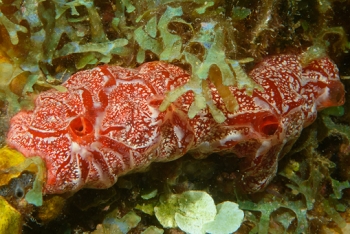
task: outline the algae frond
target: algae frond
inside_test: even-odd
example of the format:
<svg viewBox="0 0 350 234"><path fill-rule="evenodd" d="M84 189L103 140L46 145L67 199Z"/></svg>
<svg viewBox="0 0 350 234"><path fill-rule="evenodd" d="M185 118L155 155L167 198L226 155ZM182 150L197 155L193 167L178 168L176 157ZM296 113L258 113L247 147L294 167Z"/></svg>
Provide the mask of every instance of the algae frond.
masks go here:
<svg viewBox="0 0 350 234"><path fill-rule="evenodd" d="M214 17L209 20L206 14L219 5L219 1L165 1L162 5L149 1L144 2L149 6L147 10L137 6L133 1L122 1L108 7L106 14L110 14L110 22L104 22L100 16L104 13L98 11L99 4L91 0L87 1L76 0L72 1L42 1L38 2L26 1L19 5L13 5L18 9L12 18L7 11L8 4L0 3L1 21L8 33L9 37L5 35L3 39L13 47L13 51L6 52L14 60L13 64L26 73L26 81L20 92L19 96L34 92L37 87L46 88L55 87L63 91L58 85L75 71L93 66L102 63L115 63L126 66L133 66L154 59L186 65L190 66L192 77L188 84L175 90L169 92L160 109L165 110L170 103L186 92L190 91L194 93L195 99L189 111L189 117L193 118L200 110L208 106L217 121L223 122L224 118L221 112L212 104L209 96L205 95L208 79L217 80L218 85L224 94L227 85L236 85L247 88L248 92L258 87L249 77L241 67L238 60L232 58L227 52L228 46L235 50L236 44L231 34L235 32L231 18L224 17L224 8L218 7L214 13L208 13ZM238 108L236 100L231 96L226 95L224 99L227 107L231 112ZM234 21L238 21L247 17L249 12L239 13L236 8ZM7 97L11 97L12 91L8 92L8 87L3 87ZM210 68L217 68L215 74L210 74ZM10 103L14 103L19 97L13 96ZM9 81L13 80L14 76L7 76ZM24 20L27 27L20 25ZM189 14L189 10L194 10L193 15ZM127 25L127 21L132 22L131 26ZM68 61L73 59L74 63Z"/></svg>

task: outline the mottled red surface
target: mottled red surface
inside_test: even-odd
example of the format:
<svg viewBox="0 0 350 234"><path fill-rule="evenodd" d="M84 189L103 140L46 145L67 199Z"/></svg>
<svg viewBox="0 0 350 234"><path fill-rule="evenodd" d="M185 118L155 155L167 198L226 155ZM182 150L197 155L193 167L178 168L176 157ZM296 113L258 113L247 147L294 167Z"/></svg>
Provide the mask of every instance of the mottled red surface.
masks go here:
<svg viewBox="0 0 350 234"><path fill-rule="evenodd" d="M269 183L276 173L279 154L284 147L289 148L299 136L302 129L314 121L318 110L331 106L341 105L344 101L344 87L339 80L337 67L327 58L314 61L303 68L297 55L280 55L266 59L249 74L265 91L255 90L252 96L247 95L244 90L233 87L229 87L239 104L239 109L232 113L227 111L223 102L214 86L210 84L211 94L215 104L226 115L226 121L220 124L215 122L208 109L204 109L192 119L188 118L187 112L194 98L192 91L188 91L168 107L165 112L160 112L158 108L168 91L186 83L189 79L189 74L175 66L161 62L146 63L136 69L131 69L106 65L76 73L63 84L69 91L61 92L51 90L41 93L36 100L36 108L29 112L22 111L12 118L7 143L28 157L38 155L45 160L47 168L47 180L45 186L45 193L55 193L74 192L82 188L107 188L114 184L119 176L145 167L155 161L169 161L180 157L189 151L205 156L211 153L234 154L241 159L239 181L246 192L254 192L263 188Z"/></svg>

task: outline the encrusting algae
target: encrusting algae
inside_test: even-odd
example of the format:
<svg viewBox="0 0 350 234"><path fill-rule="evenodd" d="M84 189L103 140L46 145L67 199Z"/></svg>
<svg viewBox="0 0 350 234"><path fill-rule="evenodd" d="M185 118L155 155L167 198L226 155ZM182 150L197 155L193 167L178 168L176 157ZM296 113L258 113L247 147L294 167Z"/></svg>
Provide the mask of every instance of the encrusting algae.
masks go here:
<svg viewBox="0 0 350 234"><path fill-rule="evenodd" d="M184 0L127 0L105 1L80 0L66 1L2 0L0 4L0 125L3 131L0 139L4 145L10 118L20 110L32 111L35 98L48 89L56 89L59 95L69 92L62 83L78 71L90 69L102 64L118 65L124 68L134 68L151 61L161 61L178 66L190 75L188 81L167 91L165 99L153 103L164 113L189 92L194 94L188 105L187 115L192 121L200 117L204 110L208 110L215 124L220 125L231 118L225 113L235 113L240 107L240 100L231 93L229 86L244 90L247 98L254 97L254 93L265 92L266 88L253 80L251 70L258 63L274 56L289 55L300 55L301 69L306 69L310 62L329 56L338 66L346 92L345 101L349 102L349 52L350 44L346 38L350 29L345 19L350 8L350 4L344 1L313 0L303 1L287 0L270 0L262 2L243 1L201 0L188 1ZM1 180L0 189L1 203L7 213L0 226L4 230L13 232L36 233L44 229L53 233L75 232L98 233L118 230L122 233L145 233L181 230L190 233L198 220L183 226L180 221L171 226L165 224L155 213L174 197L178 199L189 194L207 194L214 201L218 222L222 221L219 204L227 202L238 205L238 209L244 212L244 220L238 224L238 233L315 233L320 232L347 233L350 224L348 204L350 187L348 162L350 153L349 105L340 107L323 110L315 122L304 130L300 138L293 146L294 141L279 154L286 155L278 164L277 174L265 190L254 194L242 194L238 182L243 174L242 168L238 167L245 158L211 156L203 160L186 157L164 164L153 164L147 172L124 176L113 186L107 190L84 190L68 195L42 195L46 172L45 161L38 157L27 158L6 146L0 150ZM192 207L182 204L167 207L169 214L179 213L191 221L191 213L185 214ZM224 109L218 106L210 92L213 86L217 89L217 98L221 98ZM273 119L268 119L268 128L261 128L267 133L273 132L275 126ZM75 205L77 200L84 200L85 208ZM246 155L250 146L244 146L239 152ZM149 197L143 196L148 191L157 191ZM203 212L212 212L199 206ZM193 154L199 159L201 154Z"/></svg>

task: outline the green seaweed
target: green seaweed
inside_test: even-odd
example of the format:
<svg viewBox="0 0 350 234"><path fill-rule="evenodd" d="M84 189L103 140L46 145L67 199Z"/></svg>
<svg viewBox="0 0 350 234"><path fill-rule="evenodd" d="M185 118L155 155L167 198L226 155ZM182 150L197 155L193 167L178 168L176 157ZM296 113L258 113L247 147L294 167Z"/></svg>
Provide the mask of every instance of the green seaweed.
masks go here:
<svg viewBox="0 0 350 234"><path fill-rule="evenodd" d="M327 49L330 45L330 44L326 38L327 36L332 35L337 35L339 39L334 43L333 42L332 47L333 51L346 51L346 46L348 42L347 36L345 32L343 27L324 27L316 36L313 42L313 45L308 48L303 54L302 52L301 61L303 64L307 64L311 61L320 58L325 57L327 54Z"/></svg>
<svg viewBox="0 0 350 234"><path fill-rule="evenodd" d="M19 41L17 34L19 32L27 33L28 30L25 27L18 24L16 24L11 21L0 11L0 24L2 24L6 29L11 39L12 44L17 45Z"/></svg>
<svg viewBox="0 0 350 234"><path fill-rule="evenodd" d="M254 219L249 219L256 225L250 233L265 233L274 232L270 225L273 219L282 225L285 233L291 230L294 219L298 221L293 233L310 233L310 224L314 219L312 212L321 211L325 219L336 223L337 227L341 228L345 227L346 223L340 212L345 212L347 209L343 196L343 190L350 188L350 184L348 180L340 181L332 177L332 172L336 164L320 154L317 150L318 142L324 139L323 133L317 130L317 125L315 124L306 132L309 139L292 152L292 154L299 155L303 155L304 159L300 162L290 159L283 169L279 172L279 176L288 178L289 182L285 186L291 189L283 194L283 199L266 195L257 202L253 202L248 199L239 197L238 202L240 206L246 212L251 211L260 212L260 218ZM325 126L327 136L341 135L345 139L344 143L349 145L350 128L345 125L336 123L324 111L321 117L321 121ZM321 192L326 184L330 184L331 191L328 193ZM301 194L303 199L297 199ZM285 212L280 208L287 209Z"/></svg>
<svg viewBox="0 0 350 234"><path fill-rule="evenodd" d="M331 194L332 197L336 199L341 199L343 195L343 192L341 192L345 189L350 188L350 182L348 181L343 181L341 182L337 180L333 179L331 179L332 188L334 193L335 194Z"/></svg>
<svg viewBox="0 0 350 234"><path fill-rule="evenodd" d="M39 157L32 157L27 159L27 161L36 165L37 167L38 172L36 173L36 177L34 182L33 183L33 189L29 190L25 197L25 199L29 202L27 203L33 204L36 206L41 206L43 203L43 195L42 193L44 180L45 180L46 173L46 169L44 163L44 161Z"/></svg>
<svg viewBox="0 0 350 234"><path fill-rule="evenodd" d="M302 201L287 201L289 200L282 201L278 200L268 201L263 200L257 203L247 200L238 200L238 203L241 209L245 210L254 211L258 211L261 215L259 220L256 220L256 228L249 233L258 233L265 234L269 233L269 228L270 218L272 215L272 213L281 208L287 208L293 212L298 222L297 228L294 233L304 233L308 228L308 223L306 217L306 210ZM290 221L286 221L291 223L293 218L289 217ZM284 228L286 232L289 226ZM284 222L284 227L286 224Z"/></svg>
<svg viewBox="0 0 350 234"><path fill-rule="evenodd" d="M350 126L342 124L337 124L333 122L330 116L326 115L322 115L321 117L323 122L327 128L328 130L328 135L335 134L339 134L346 138L349 143L350 141Z"/></svg>
<svg viewBox="0 0 350 234"><path fill-rule="evenodd" d="M281 214L276 215L276 216L275 220L281 224L282 224L283 228L284 228L284 232L282 233L287 233L289 227L296 218L291 212L284 212ZM271 229L270 231L272 231ZM277 231L276 233L278 233Z"/></svg>
<svg viewBox="0 0 350 234"><path fill-rule="evenodd" d="M159 20L158 25L158 30L160 31L160 35L162 38L163 46L163 50L159 56L160 56L160 60L165 61L170 61L170 62L181 57L182 42L182 38L180 36L172 34L167 30L165 30L172 19L176 17L184 15L181 7L175 8L170 7L168 6L166 11L164 13Z"/></svg>
<svg viewBox="0 0 350 234"><path fill-rule="evenodd" d="M6 100L10 105L10 107L8 111L10 113L14 113L20 110L21 106L17 95L9 90L8 87L13 79L24 72L24 71L17 66L15 66L9 62L5 63L0 63L1 78L0 83L0 91L1 89L0 95L0 99L2 100Z"/></svg>
<svg viewBox="0 0 350 234"><path fill-rule="evenodd" d="M240 62L244 60L233 59L227 51L228 46L237 50L236 40L230 34L235 30L225 22L228 19L223 17L224 13L224 8L218 6L214 12L213 7L218 5L218 1L206 1L202 0L190 1L183 0L153 1L143 1L149 8L145 10L141 10L134 1L128 0L119 1L115 3L114 17L109 28L103 24L96 3L91 0L86 1L80 0L68 1L64 0L54 1L42 1L36 2L32 0L24 2L25 13L16 13L16 21L27 20L31 34L27 42L28 55L25 60L21 62L21 68L31 73L23 93L33 92L32 87L36 84L43 84L44 77L55 83L67 77L76 70L103 63L117 62L122 63L129 60L135 48L138 48L134 57L134 62L141 63L146 61L150 52L157 56L159 60L170 62L180 62L191 66L192 76L188 84L168 93L159 110L163 111L174 101L183 94L190 91L194 93L194 101L189 110L188 114L191 119L201 110L207 106L217 122L222 122L226 119L221 112L213 103L210 96L206 94L208 87L207 80L211 80L217 87L227 109L232 112L238 109L238 103L232 95L227 95L228 85L235 85L241 88L245 88L247 93L251 94L254 89L261 89L246 73ZM252 11L247 8L238 6L232 8L232 16L230 20L237 22L246 18ZM71 64L67 67L59 66L55 74L52 74L53 66L61 59L70 58L74 56L75 63ZM187 39L180 33L171 31L169 27L174 26L187 29ZM275 5L275 0L262 5L267 16L273 14L267 9L270 4ZM258 23L257 30L264 31L268 24L262 27ZM187 5L192 9L192 15L184 16L188 12ZM193 48L200 46L203 51L199 53ZM109 39L107 31L112 32L113 39ZM129 16L129 22L134 23L131 27L126 20ZM207 14L211 14L212 19L208 20ZM212 69L216 70L215 74L210 74Z"/></svg>
<svg viewBox="0 0 350 234"><path fill-rule="evenodd" d="M150 226L145 230L140 233L143 234L163 234L164 232L164 230L156 227L157 226Z"/></svg>
<svg viewBox="0 0 350 234"><path fill-rule="evenodd" d="M128 44L128 40L123 38L119 39L117 39L113 41L111 41L100 43L89 43L81 45L75 42L72 42L65 44L61 50L57 51L56 57L66 56L70 54L76 53L80 53L97 52L103 55L108 56L112 54L126 55L129 51L123 47Z"/></svg>
<svg viewBox="0 0 350 234"><path fill-rule="evenodd" d="M335 107L331 107L326 109L322 111L322 113L329 116L329 115L334 116L335 116L339 117L344 115L345 111L343 106L337 106Z"/></svg>
<svg viewBox="0 0 350 234"><path fill-rule="evenodd" d="M315 203L315 198L317 194L322 181L323 181L324 177L324 176L319 170L315 169L314 168L311 172L310 177L306 180L304 180L298 176L297 175L296 173L292 172L287 174L282 171L280 174L281 175L286 177L294 183L292 184L287 184L287 187L291 188L293 191L294 189L293 193L300 193L304 195L306 202L306 206L308 210L309 210L313 209L314 201Z"/></svg>
<svg viewBox="0 0 350 234"><path fill-rule="evenodd" d="M239 209L237 204L229 201L222 202L216 206L212 197L207 193L203 191L198 191L190 190L180 194L171 194L166 197L163 195L161 202L154 208L156 217L164 228L173 228L178 227L187 233L195 234L208 233L231 233L235 231L240 227L244 217L243 211Z"/></svg>
<svg viewBox="0 0 350 234"><path fill-rule="evenodd" d="M226 59L224 48L224 33L222 28L213 22L202 22L200 30L196 36L190 40L189 44L201 44L205 52L202 60L193 54L186 51L183 52L185 60L192 66L192 74L191 79L185 86L179 87L169 92L160 107L160 110L164 110L168 107L170 103L176 100L180 96L186 92L191 91L195 94L195 99L190 108L188 114L191 119L202 109L208 106L214 118L218 123L222 122L226 119L221 112L214 106L204 90L203 89L203 85L207 85L202 81L210 78L210 68L211 69L214 65L220 72L211 78L219 82L214 82L219 91L230 85L237 85L241 88L247 88L247 93L251 94L253 89L260 88L241 68L239 64L239 61ZM232 112L237 110L238 106L237 102L232 95L223 98L227 109Z"/></svg>
<svg viewBox="0 0 350 234"><path fill-rule="evenodd" d="M180 96L189 91L193 92L195 97L194 101L190 107L188 114L191 119L201 110L208 106L213 116L217 122L222 122L226 119L221 112L213 104L210 97L205 94L207 90L204 91L206 83L202 80L207 80L210 76L210 69L214 67L218 68L221 81L220 89L225 89L224 86L237 85L241 88L247 88L247 93L251 94L255 88L260 88L244 71L237 60L231 60L226 57L224 39L225 41L224 28L219 25L215 22L202 22L198 32L194 33L194 26L180 18L183 14L183 7L174 7L167 6L166 10L159 19L157 24L154 16L143 26L138 27L135 31L135 38L141 49L137 54L137 62L144 62L146 51L150 51L159 56L160 60L169 62L182 60L183 62L191 65L192 71L191 80L183 86L170 91L160 106L160 110L163 111ZM180 23L190 29L194 35L185 45L181 36L169 32L168 27L172 23ZM238 108L238 104L232 95L223 99L229 111L233 111ZM199 58L196 54L190 52L193 45L200 45L204 51L203 58ZM156 27L160 37L155 39L156 32ZM202 10L197 12L202 14ZM207 4L206 7L213 5Z"/></svg>
<svg viewBox="0 0 350 234"><path fill-rule="evenodd" d="M250 15L251 14L251 10L243 7L233 7L232 14L232 18L235 20L240 20L244 19Z"/></svg>
<svg viewBox="0 0 350 234"><path fill-rule="evenodd" d="M116 209L109 213L108 213L104 219L102 224L98 225L95 231L91 232L93 234L124 234L129 233L129 232L132 228L136 227L141 220L141 219L135 212L131 211L126 214L122 217L120 217L119 211L120 210Z"/></svg>
<svg viewBox="0 0 350 234"><path fill-rule="evenodd" d="M342 183L336 180L331 178L329 171L336 166L335 164L325 158L321 157L315 152L313 152L311 157L301 163L308 164L309 170L310 170L309 179L304 180L300 177L294 172L289 172L288 174L283 171L279 174L286 177L294 183L286 185L293 190L292 193L300 193L304 195L307 210L313 210L315 204L321 203L324 210L332 220L336 222L340 228L345 226L345 222L338 212L337 212L335 204L339 202L336 200L342 198L341 191L349 186L348 181ZM332 184L334 195L332 193L330 197L323 197L320 191L324 183L329 180Z"/></svg>
<svg viewBox="0 0 350 234"><path fill-rule="evenodd" d="M210 2L204 2L206 3L202 6L194 10L199 14L204 14L206 12L207 8L213 6L214 4L214 2L212 1L208 1Z"/></svg>

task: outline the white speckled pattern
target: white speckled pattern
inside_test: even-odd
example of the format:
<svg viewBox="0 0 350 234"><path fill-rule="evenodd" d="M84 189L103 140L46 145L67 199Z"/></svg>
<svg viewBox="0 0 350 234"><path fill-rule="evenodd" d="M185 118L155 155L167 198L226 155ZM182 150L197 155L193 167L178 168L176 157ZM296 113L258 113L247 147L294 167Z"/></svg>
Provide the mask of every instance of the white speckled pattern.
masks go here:
<svg viewBox="0 0 350 234"><path fill-rule="evenodd" d="M36 108L29 112L22 111L12 118L7 141L10 146L15 148L28 157L38 155L45 160L47 168L47 181L45 185L45 193L51 194L77 191L82 188L107 188L113 185L119 176L147 166L154 161L170 161L182 156L187 152L195 152L198 157L204 157L211 153L234 154L242 159L239 178L243 189L249 192L258 191L266 186L275 175L280 152L286 143L291 144L298 138L302 129L314 121L318 110L330 106L341 105L344 101L344 87L339 80L337 67L327 58L314 61L302 68L298 55L280 55L266 59L250 72L250 77L263 87L264 91L254 91L252 96L247 95L244 89L229 87L238 102L240 108L234 112L228 112L214 85L209 83L214 104L226 115L226 121L220 124L216 123L208 109L204 109L192 119L188 119L188 109L194 98L192 91L187 92L170 105L165 112L160 112L158 108L168 91L186 83L190 76L180 68L161 62L146 63L136 69L128 69L116 66L105 65L76 73L63 84L69 90L64 93L52 90L41 93L36 100Z"/></svg>

